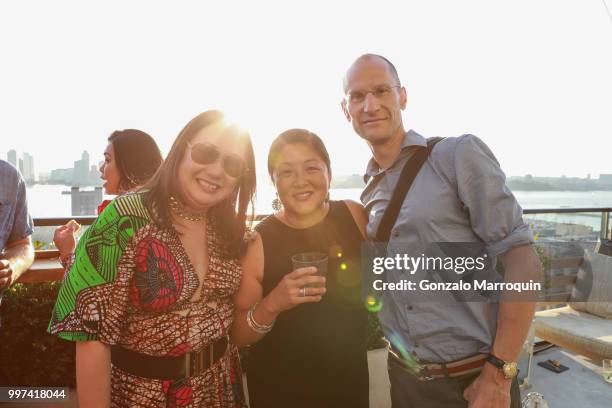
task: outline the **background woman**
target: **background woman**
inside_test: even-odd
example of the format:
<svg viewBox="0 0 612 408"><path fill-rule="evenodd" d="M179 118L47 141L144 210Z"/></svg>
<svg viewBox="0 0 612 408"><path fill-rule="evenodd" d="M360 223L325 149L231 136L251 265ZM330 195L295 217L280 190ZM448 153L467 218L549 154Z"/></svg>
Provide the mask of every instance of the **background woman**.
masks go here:
<svg viewBox="0 0 612 408"><path fill-rule="evenodd" d="M135 129L116 130L108 137L108 144L104 152L104 161L100 168L101 177L104 181L103 187L105 195L120 195L134 190L140 187L152 177L160 166L163 160L159 149L154 139L145 132ZM76 245L75 235L79 227L75 221L56 228L53 240L60 253L60 259L64 265L68 265ZM105 199L98 208L99 215L110 201Z"/></svg>
<svg viewBox="0 0 612 408"><path fill-rule="evenodd" d="M74 264L61 288L49 328L50 333L76 342L77 381L80 406L171 407L175 406L244 407L239 361L236 348L228 343L227 335L233 319L234 308L231 297L239 287L242 271L239 259L243 255L246 214L255 190L255 172L253 152L249 136L224 122L221 112L208 111L191 120L179 134L162 166L143 191L124 195L112 201L79 241Z"/></svg>
<svg viewBox="0 0 612 408"><path fill-rule="evenodd" d="M369 407L366 341L367 312L360 301L360 252L364 226L367 221L361 207L354 202L332 201L328 200L331 172L329 156L320 138L307 130L294 129L283 133L272 143L268 158L268 169L283 209L260 223L244 260L244 279L235 299L237 309L232 338L238 344L248 344L260 340L250 348L247 371L250 408L349 407ZM300 268L293 271L291 256L305 251L328 254L327 279L313 274L315 268ZM309 287L320 283L326 287Z"/></svg>

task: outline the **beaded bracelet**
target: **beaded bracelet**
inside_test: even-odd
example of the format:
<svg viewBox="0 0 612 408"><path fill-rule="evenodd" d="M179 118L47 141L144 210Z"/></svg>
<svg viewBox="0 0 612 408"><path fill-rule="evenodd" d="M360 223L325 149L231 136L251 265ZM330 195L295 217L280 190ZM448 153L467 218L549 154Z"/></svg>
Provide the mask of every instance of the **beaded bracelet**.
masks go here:
<svg viewBox="0 0 612 408"><path fill-rule="evenodd" d="M259 303L258 301L257 303L250 307L247 313L247 323L252 330L260 334L265 334L271 331L275 321L268 325L263 325L256 322L253 315L256 307Z"/></svg>

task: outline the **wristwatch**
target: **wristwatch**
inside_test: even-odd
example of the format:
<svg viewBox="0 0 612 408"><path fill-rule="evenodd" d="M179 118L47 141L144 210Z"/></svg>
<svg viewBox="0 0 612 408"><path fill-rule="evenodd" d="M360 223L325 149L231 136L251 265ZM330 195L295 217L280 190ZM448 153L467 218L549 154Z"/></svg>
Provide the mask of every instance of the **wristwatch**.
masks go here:
<svg viewBox="0 0 612 408"><path fill-rule="evenodd" d="M492 354L489 354L486 361L490 363L501 370L503 374L506 379L511 379L517 376L518 372L517 362L510 362L502 360L496 357Z"/></svg>

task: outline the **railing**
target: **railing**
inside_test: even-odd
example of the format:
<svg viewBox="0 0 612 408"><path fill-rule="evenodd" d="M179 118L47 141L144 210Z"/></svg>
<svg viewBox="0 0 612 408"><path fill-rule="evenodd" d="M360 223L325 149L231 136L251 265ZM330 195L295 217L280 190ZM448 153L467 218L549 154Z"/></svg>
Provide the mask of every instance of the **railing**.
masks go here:
<svg viewBox="0 0 612 408"><path fill-rule="evenodd" d="M568 295L569 286L575 282L577 271L582 261L582 254L579 249L591 246L601 237L612 238L610 228L610 215L612 207L588 208L557 208L527 209L523 211L525 220L529 223L537 238L536 242L541 249L540 255L543 259L547 273L548 285L552 291L548 296L547 301L560 301ZM20 282L27 283L61 280L63 276L63 270L57 258L57 251L51 250L37 251L37 259L32 268L21 277ZM86 228L97 218L93 216L74 216L76 217L34 218L34 225L39 229L46 228L48 237L44 240L50 243L52 236L52 227L62 225L74 219ZM266 215L258 215L253 218L254 222L263 219Z"/></svg>

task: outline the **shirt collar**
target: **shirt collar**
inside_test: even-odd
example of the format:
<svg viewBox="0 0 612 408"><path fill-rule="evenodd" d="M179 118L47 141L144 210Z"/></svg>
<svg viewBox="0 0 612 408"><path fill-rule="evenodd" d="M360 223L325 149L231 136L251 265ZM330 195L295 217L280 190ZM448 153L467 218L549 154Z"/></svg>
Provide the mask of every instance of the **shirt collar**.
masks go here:
<svg viewBox="0 0 612 408"><path fill-rule="evenodd" d="M397 157L393 164L405 156L401 153L405 151L409 148L413 146L418 146L427 147L427 140L420 134L413 130L408 130L405 134L401 147L401 152ZM378 164L373 157L368 162L365 174L363 177L365 182L366 181L382 172Z"/></svg>

